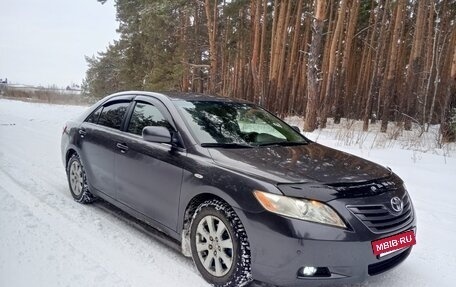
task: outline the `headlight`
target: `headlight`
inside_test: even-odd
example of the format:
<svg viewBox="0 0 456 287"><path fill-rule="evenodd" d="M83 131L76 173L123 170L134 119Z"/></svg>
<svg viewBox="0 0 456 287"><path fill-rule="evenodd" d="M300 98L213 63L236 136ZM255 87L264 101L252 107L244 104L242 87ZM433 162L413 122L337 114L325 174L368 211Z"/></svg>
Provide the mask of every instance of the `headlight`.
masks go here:
<svg viewBox="0 0 456 287"><path fill-rule="evenodd" d="M346 225L340 217L332 208L325 204L314 200L298 199L293 198L260 191L253 191L256 198L265 209L271 212L282 215L298 219L319 223L331 225L339 227L346 228Z"/></svg>

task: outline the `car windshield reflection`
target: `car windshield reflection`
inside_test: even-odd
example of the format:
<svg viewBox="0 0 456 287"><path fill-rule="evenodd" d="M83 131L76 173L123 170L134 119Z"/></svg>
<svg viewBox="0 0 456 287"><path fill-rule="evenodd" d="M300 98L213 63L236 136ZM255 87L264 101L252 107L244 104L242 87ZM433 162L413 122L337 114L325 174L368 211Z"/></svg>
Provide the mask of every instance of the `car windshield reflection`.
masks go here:
<svg viewBox="0 0 456 287"><path fill-rule="evenodd" d="M248 147L259 146L282 145L282 146L306 144L307 142L303 136L285 123L265 110L252 104L214 101L188 101L180 100L174 102L187 124L193 134L203 146L210 147L243 148Z"/></svg>

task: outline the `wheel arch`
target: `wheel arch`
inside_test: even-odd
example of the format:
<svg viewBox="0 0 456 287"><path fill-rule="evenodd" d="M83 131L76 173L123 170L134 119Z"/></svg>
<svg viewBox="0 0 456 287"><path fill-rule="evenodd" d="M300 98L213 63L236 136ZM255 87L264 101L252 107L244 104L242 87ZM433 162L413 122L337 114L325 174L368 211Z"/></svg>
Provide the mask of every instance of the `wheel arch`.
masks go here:
<svg viewBox="0 0 456 287"><path fill-rule="evenodd" d="M213 193L204 192L195 195L188 201L184 210L183 211L183 216L179 221L180 223L178 227L181 232L181 242L182 252L186 257L191 257L190 240L189 241L190 231L190 225L195 212L199 205L208 200L219 200L231 206L233 205L229 201Z"/></svg>
<svg viewBox="0 0 456 287"><path fill-rule="evenodd" d="M66 151L65 160L65 168L67 168L68 164L68 162L73 155L78 153L77 152L74 148L70 147L72 148L70 148Z"/></svg>

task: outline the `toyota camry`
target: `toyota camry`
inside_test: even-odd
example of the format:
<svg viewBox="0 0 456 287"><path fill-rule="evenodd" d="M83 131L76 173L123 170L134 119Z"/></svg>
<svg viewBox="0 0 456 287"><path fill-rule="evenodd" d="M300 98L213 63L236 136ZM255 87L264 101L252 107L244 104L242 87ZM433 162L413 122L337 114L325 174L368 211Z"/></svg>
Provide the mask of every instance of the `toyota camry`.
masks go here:
<svg viewBox="0 0 456 287"><path fill-rule="evenodd" d="M337 283L359 282L395 267L409 256L415 241L416 224L415 213L410 196L402 180L390 169L358 157L321 145L306 138L299 132L299 128L290 126L261 107L245 101L205 95L181 93L159 93L131 91L110 95L101 100L76 119L66 123L61 142L62 156L72 197L78 202L87 204L100 197L157 230L178 243L183 254L192 258L203 278L215 286L243 286L254 280L280 286L308 286Z"/></svg>

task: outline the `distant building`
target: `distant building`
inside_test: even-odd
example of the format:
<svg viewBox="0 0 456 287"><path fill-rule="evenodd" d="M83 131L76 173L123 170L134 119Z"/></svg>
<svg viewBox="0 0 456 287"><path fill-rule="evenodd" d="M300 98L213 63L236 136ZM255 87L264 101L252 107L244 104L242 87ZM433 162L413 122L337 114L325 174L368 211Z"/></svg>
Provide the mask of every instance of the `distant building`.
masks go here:
<svg viewBox="0 0 456 287"><path fill-rule="evenodd" d="M81 91L81 87L79 85L72 83L74 84L68 85L65 89L65 90L70 91L76 91L80 92Z"/></svg>

